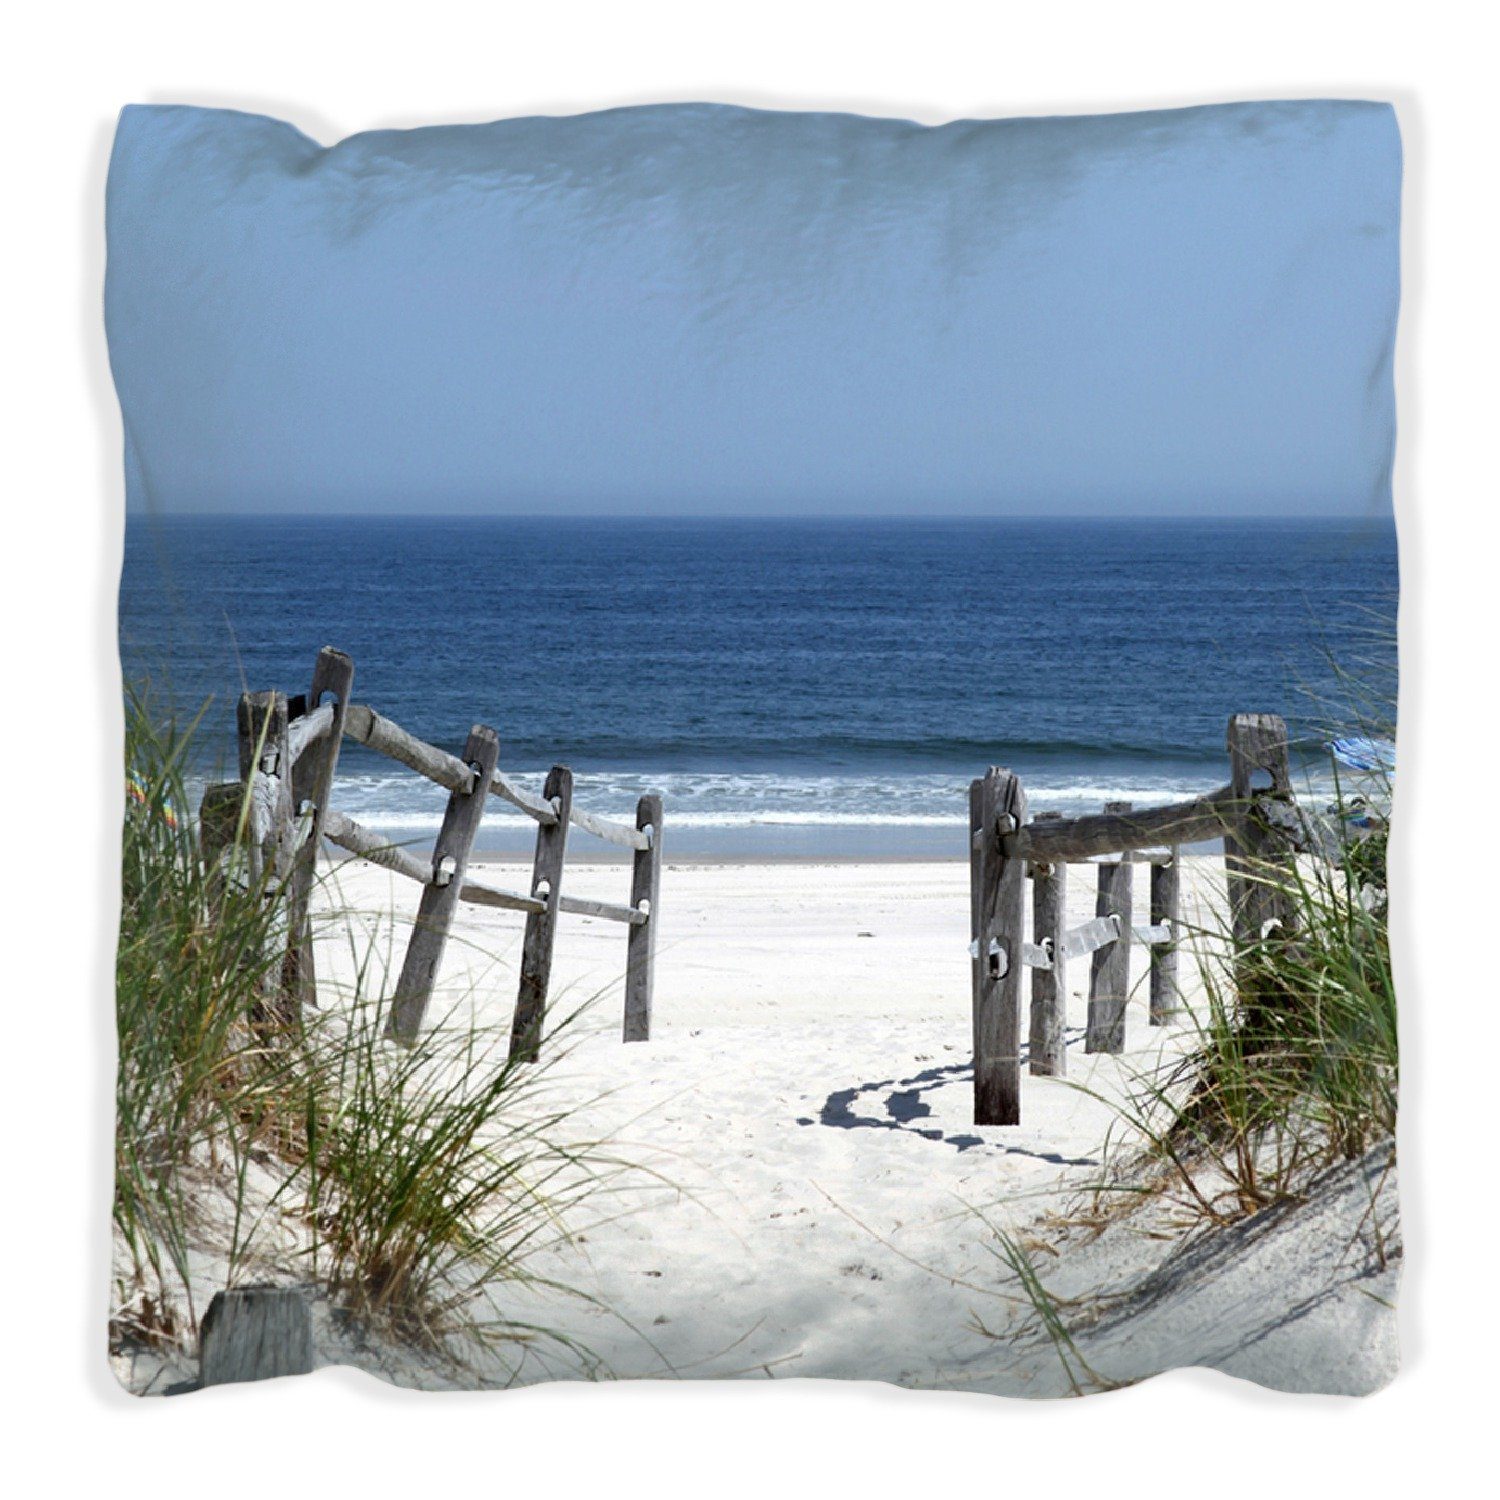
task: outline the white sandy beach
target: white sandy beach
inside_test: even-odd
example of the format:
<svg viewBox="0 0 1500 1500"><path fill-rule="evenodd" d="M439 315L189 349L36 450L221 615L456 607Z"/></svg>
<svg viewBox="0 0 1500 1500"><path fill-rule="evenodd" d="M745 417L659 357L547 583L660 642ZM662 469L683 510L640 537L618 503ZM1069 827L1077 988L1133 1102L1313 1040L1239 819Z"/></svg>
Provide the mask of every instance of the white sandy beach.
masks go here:
<svg viewBox="0 0 1500 1500"><path fill-rule="evenodd" d="M507 1314L564 1331L589 1348L604 1376L834 1376L1045 1395L1069 1389L1055 1352L1035 1332L982 1214L1033 1244L1044 1280L1065 1292L1133 1295L1171 1247L1168 1222L1085 1233L1058 1220L1085 1206L1119 1122L1106 1101L1180 1047L1187 1028L1151 1028L1145 1009L1146 950L1136 944L1126 1055L1088 1058L1082 1051L1089 961L1070 964L1068 1080L1024 1077L1020 1127L975 1129L971 1115L967 865L955 862L678 864L668 861L663 874L653 1039L628 1046L619 1040L625 929L603 920L563 915L556 948L554 1015L585 1004L551 1080L579 1103L578 1134L607 1138L644 1172L567 1246L547 1251L532 1268L597 1299L597 1303L504 1290ZM1158 1278L1142 1312L1088 1346L1093 1367L1109 1379L1131 1379L1188 1358L1289 1388L1369 1389L1394 1367L1393 1320L1366 1291L1390 1281L1344 1233L1320 1235L1305 1224L1291 1236L1269 1223L1221 1246L1215 1277ZM431 1018L509 1028L524 917L462 906ZM322 899L360 913L378 951L399 954L419 889L364 863L338 865ZM567 891L623 901L629 880L623 865L569 864ZM1219 887L1221 862L1205 857L1185 861L1184 914L1189 923ZM1315 1209L1338 1221L1369 1200L1376 1170L1359 1168ZM318 970L327 990L352 964L347 936L321 941ZM1069 886L1070 926L1094 915L1091 872L1075 866ZM428 1383L433 1373L367 1352L358 1360L403 1382ZM487 884L525 890L529 868L490 864L472 869ZM570 1372L566 1359L529 1360L520 1379ZM1146 875L1137 868L1137 921L1143 921Z"/></svg>

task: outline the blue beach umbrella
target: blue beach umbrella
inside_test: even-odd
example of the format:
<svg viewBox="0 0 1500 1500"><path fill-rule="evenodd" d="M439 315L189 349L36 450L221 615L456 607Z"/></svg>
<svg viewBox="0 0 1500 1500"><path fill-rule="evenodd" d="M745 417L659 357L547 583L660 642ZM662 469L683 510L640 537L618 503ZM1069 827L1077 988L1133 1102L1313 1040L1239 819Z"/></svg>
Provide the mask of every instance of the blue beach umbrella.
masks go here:
<svg viewBox="0 0 1500 1500"><path fill-rule="evenodd" d="M1329 750L1340 764L1355 771L1393 773L1395 769L1395 746L1391 741L1363 736L1337 738L1328 745Z"/></svg>

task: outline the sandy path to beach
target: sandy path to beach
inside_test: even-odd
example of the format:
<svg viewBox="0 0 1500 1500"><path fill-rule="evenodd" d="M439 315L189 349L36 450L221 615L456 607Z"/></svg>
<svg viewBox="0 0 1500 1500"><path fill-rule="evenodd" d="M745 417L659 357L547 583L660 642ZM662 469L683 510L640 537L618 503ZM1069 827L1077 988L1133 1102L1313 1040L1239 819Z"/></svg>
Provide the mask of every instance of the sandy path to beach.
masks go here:
<svg viewBox="0 0 1500 1500"><path fill-rule="evenodd" d="M663 878L654 1035L648 1044L619 1041L625 929L602 920L564 915L558 935L554 990L558 1007L586 1005L552 1081L582 1103L578 1132L615 1138L621 1153L674 1185L646 1180L600 1211L612 1217L532 1267L597 1297L601 1306L521 1297L509 1310L565 1330L586 1344L613 1375L837 1376L1008 1389L1056 1386L1056 1371L1014 1370L1011 1355L981 1330L1003 1326L1014 1305L997 1295L1006 1279L979 1211L1021 1226L1097 1178L1112 1111L1084 1090L1113 1094L1132 1073L1152 1069L1183 1033L1147 1024L1144 948L1134 944L1135 989L1123 1059L1084 1056L1088 960L1069 966L1069 1081L1024 1077L1022 1126L975 1129L971 1113L967 865L954 863L667 865ZM508 1028L524 917L464 906L434 1012ZM378 951L401 955L400 925L414 914L418 888L367 865L341 865L329 892L366 918ZM570 893L623 901L629 882L624 866L578 864L567 871ZM1091 872L1077 867L1069 884L1070 924L1094 915ZM1187 911L1218 880L1217 860L1187 860ZM524 890L530 871L513 864L474 867L486 883ZM1145 903L1146 870L1136 867L1138 909ZM329 954L323 974L345 960Z"/></svg>

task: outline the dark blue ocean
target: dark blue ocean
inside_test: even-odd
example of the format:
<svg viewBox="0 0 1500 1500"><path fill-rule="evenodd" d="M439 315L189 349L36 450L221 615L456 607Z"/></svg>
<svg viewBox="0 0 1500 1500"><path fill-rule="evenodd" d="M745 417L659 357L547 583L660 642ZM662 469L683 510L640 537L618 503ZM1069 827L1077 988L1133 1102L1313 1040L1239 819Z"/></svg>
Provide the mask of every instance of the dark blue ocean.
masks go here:
<svg viewBox="0 0 1500 1500"><path fill-rule="evenodd" d="M1234 710L1278 710L1291 720L1311 766L1317 764L1319 701L1338 693L1328 660L1390 659L1397 581L1395 532L1387 522L1082 520L611 520L359 518L225 519L131 517L119 607L126 676L151 679L157 704L186 714L209 702L193 775L211 777L233 762L234 699L243 686L303 691L319 646L337 644L356 660L356 695L425 739L457 752L475 720L496 727L507 773L538 785L549 763L571 765L581 806L627 817L641 789L663 789L668 847L677 854L964 854L967 781L993 762L1019 771L1033 806L1081 812L1114 797L1145 804L1223 783L1225 721ZM353 818L414 842L436 830L445 794L353 745L342 758L335 803ZM525 848L532 826L497 802L480 841L490 851Z"/></svg>

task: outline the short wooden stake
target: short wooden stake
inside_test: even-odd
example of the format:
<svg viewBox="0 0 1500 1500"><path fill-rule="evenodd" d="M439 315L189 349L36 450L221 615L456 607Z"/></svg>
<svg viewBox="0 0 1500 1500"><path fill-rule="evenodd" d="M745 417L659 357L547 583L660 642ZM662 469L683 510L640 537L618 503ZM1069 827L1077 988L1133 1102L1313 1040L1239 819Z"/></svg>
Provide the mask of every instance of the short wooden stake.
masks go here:
<svg viewBox="0 0 1500 1500"><path fill-rule="evenodd" d="M1025 819L1026 799L1018 777L1004 768L993 768L971 787L971 909L976 947L973 1022L974 1066L974 1121L976 1125L1012 1125L1020 1123L1020 994L1024 932L1025 861L1013 853Z"/></svg>
<svg viewBox="0 0 1500 1500"><path fill-rule="evenodd" d="M1132 887L1133 865L1125 860L1098 864L1096 917L1116 919L1119 937L1092 953L1085 1052L1118 1054L1124 1050L1129 982L1130 947L1132 939ZM1107 814L1127 813L1132 810L1129 802L1107 803L1104 810Z"/></svg>
<svg viewBox="0 0 1500 1500"><path fill-rule="evenodd" d="M488 799L489 785L498 761L498 737L493 729L475 724L468 737L462 758L475 774L471 790L451 792L433 855L431 881L424 887L415 924L391 1007L388 1035L408 1045L416 1040L434 988L472 847Z"/></svg>
<svg viewBox="0 0 1500 1500"><path fill-rule="evenodd" d="M306 804L311 804L311 817L304 841L297 851L292 871L288 906L289 938L283 975L283 990L304 1005L316 1006L316 985L310 915L310 903L320 846L352 691L354 668L351 658L333 647L324 647L317 657L309 693L302 706L305 713L316 709L326 695L335 699L333 729L317 744L306 750L292 771L294 811L300 817Z"/></svg>
<svg viewBox="0 0 1500 1500"><path fill-rule="evenodd" d="M630 905L638 910L644 906L648 914L646 923L627 928L627 957L623 1035L624 1042L649 1040L651 1028L655 954L662 853L662 800L656 794L646 794L638 800L635 827L651 831L650 847L634 852Z"/></svg>
<svg viewBox="0 0 1500 1500"><path fill-rule="evenodd" d="M1182 1006L1178 981L1178 946L1180 927L1180 850L1174 848L1170 862L1150 865L1150 922L1152 926L1166 925L1172 934L1169 941L1152 945L1150 949L1149 1011L1151 1025L1169 1024Z"/></svg>
<svg viewBox="0 0 1500 1500"><path fill-rule="evenodd" d="M1067 964L1065 951L1067 866L1063 864L1036 864L1031 867L1033 915L1033 942L1050 950L1051 968L1032 968L1030 983L1029 1071L1036 1076L1066 1076L1066 1052Z"/></svg>
<svg viewBox="0 0 1500 1500"><path fill-rule="evenodd" d="M572 774L566 766L554 766L545 781L543 797L559 809L556 823L538 826L530 895L547 902L543 912L528 914L523 941L521 975L510 1045L510 1056L513 1061L530 1062L537 1060L544 1025L559 901L561 892L572 792Z"/></svg>
<svg viewBox="0 0 1500 1500"><path fill-rule="evenodd" d="M199 1387L252 1381L311 1373L315 1363L310 1310L304 1294L296 1288L248 1287L215 1293L203 1318L199 1330L200 1362Z"/></svg>

